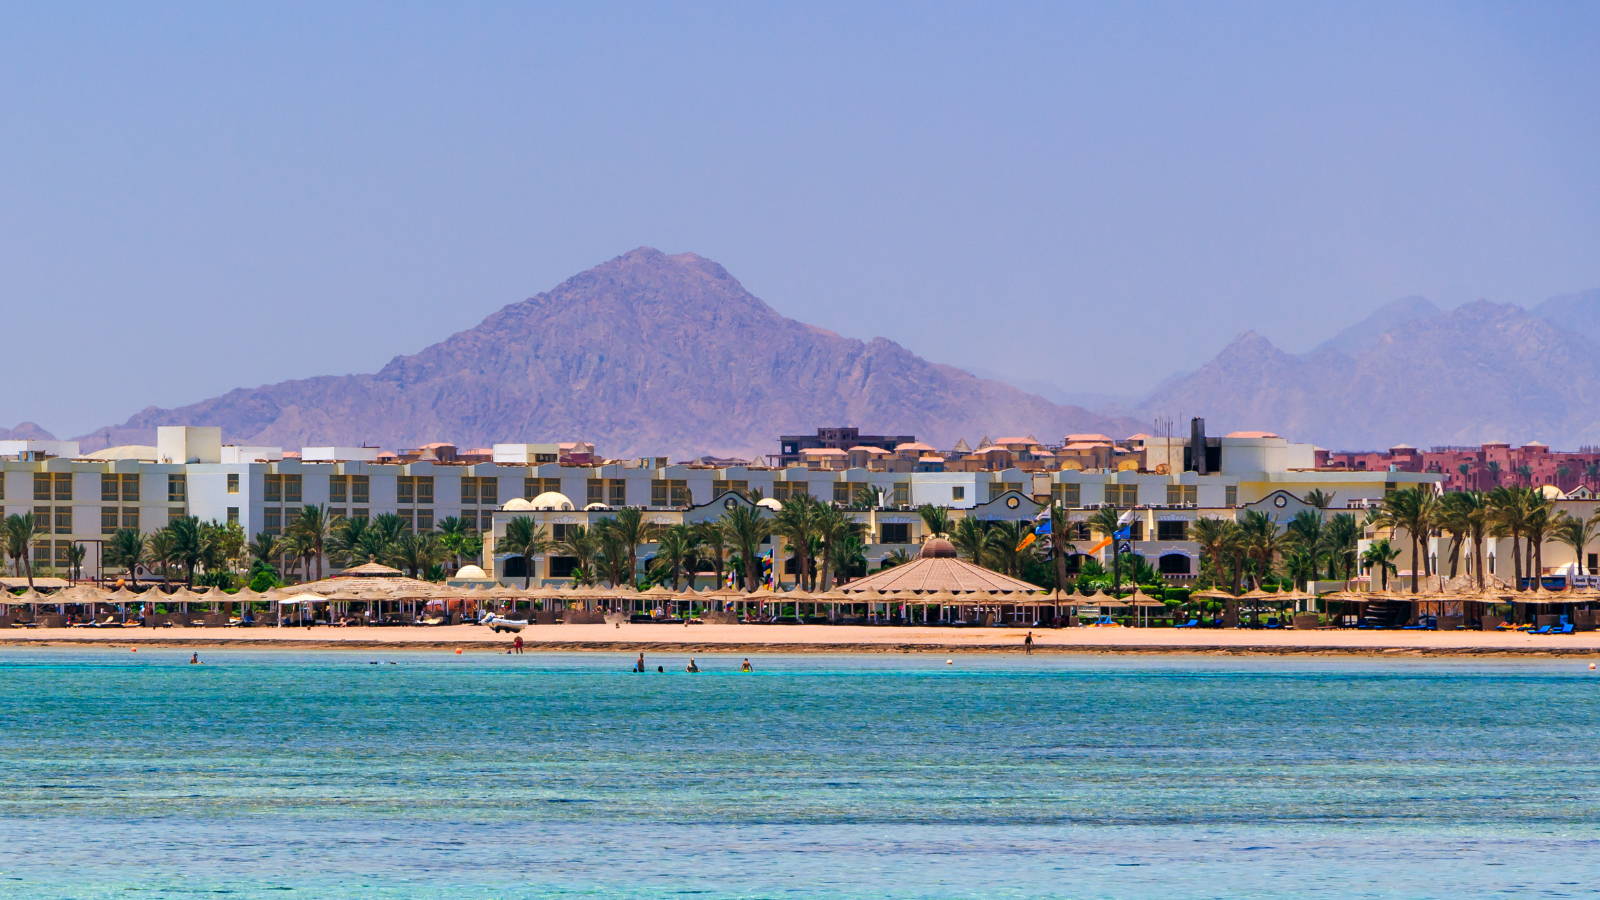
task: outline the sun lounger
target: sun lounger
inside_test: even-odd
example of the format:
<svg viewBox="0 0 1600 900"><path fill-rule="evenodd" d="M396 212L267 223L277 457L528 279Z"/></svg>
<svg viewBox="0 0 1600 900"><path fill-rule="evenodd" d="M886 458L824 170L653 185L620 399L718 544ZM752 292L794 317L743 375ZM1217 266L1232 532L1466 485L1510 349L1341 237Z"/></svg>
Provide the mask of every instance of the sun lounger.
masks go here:
<svg viewBox="0 0 1600 900"><path fill-rule="evenodd" d="M1544 625L1528 633L1539 635L1550 634L1554 626L1548 625Z"/></svg>
<svg viewBox="0 0 1600 900"><path fill-rule="evenodd" d="M1183 623L1176 624L1174 627L1179 628L1196 628L1200 626L1200 619L1191 618L1191 619Z"/></svg>

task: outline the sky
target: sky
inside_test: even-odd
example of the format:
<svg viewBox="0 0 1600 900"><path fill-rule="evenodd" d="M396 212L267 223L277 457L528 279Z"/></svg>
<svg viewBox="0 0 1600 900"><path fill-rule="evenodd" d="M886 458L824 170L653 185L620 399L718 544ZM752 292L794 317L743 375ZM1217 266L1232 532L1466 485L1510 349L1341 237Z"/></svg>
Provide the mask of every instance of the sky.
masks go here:
<svg viewBox="0 0 1600 900"><path fill-rule="evenodd" d="M30 419L65 437L117 422L148 405L171 406L286 378L373 370L637 245L712 257L780 312L854 337L887 336L931 359L1074 392L1134 395L1209 358L1246 328L1301 351L1391 299L1418 293L1447 306L1482 298L1519 303L1600 285L1600 3L1014 3L444 4L340 2L0 4L0 282L8 376L0 427Z"/></svg>

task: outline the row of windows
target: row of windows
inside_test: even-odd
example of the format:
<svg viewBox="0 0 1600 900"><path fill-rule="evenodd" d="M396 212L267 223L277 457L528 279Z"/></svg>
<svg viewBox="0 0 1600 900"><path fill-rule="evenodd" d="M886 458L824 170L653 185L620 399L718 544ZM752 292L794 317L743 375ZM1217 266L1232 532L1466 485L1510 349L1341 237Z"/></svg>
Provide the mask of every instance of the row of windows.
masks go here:
<svg viewBox="0 0 1600 900"><path fill-rule="evenodd" d="M434 476L398 476L397 481L397 501L401 503L430 504L434 502Z"/></svg>
<svg viewBox="0 0 1600 900"><path fill-rule="evenodd" d="M686 507L692 504L689 488L686 480L676 479L657 479L651 481L651 505L657 507Z"/></svg>
<svg viewBox="0 0 1600 900"><path fill-rule="evenodd" d="M72 500L72 473L63 473L35 472L33 479L33 500Z"/></svg>
<svg viewBox="0 0 1600 900"><path fill-rule="evenodd" d="M626 481L622 479L587 479L587 503L600 503L612 506L626 506Z"/></svg>
<svg viewBox="0 0 1600 900"><path fill-rule="evenodd" d="M106 473L101 475L101 500L105 502L136 502L140 500L140 478L138 474L132 473Z"/></svg>
<svg viewBox="0 0 1600 900"><path fill-rule="evenodd" d="M370 503L370 475L335 475L330 477L330 501L337 503ZM475 479L463 478L464 483Z"/></svg>
<svg viewBox="0 0 1600 900"><path fill-rule="evenodd" d="M72 507L68 506L51 507L47 506L36 506L33 510L35 526L39 533L72 534Z"/></svg>
<svg viewBox="0 0 1600 900"><path fill-rule="evenodd" d="M264 486L263 499L268 502L300 502L303 496L302 485L302 476L298 474L281 474L269 473L264 476Z"/></svg>

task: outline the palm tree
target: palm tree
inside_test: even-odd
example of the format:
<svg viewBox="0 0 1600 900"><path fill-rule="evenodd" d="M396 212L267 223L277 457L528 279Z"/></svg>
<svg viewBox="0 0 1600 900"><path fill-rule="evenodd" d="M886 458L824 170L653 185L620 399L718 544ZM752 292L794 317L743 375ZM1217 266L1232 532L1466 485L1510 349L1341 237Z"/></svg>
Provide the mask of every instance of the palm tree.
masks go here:
<svg viewBox="0 0 1600 900"><path fill-rule="evenodd" d="M1308 491L1303 499L1305 503L1319 510L1326 511L1332 504L1334 494L1324 492L1319 488Z"/></svg>
<svg viewBox="0 0 1600 900"><path fill-rule="evenodd" d="M137 529L128 528L117 530L107 542L103 550L104 562L112 566L119 567L126 571L134 588L138 586L137 568L146 562L147 540Z"/></svg>
<svg viewBox="0 0 1600 900"><path fill-rule="evenodd" d="M987 529L984 522L970 516L966 516L957 521L951 539L957 550L958 555L963 556L976 565L984 565L987 557L989 548Z"/></svg>
<svg viewBox="0 0 1600 900"><path fill-rule="evenodd" d="M1114 535L1123 527L1119 512L1115 507L1106 506L1098 509L1090 516L1089 523L1091 528L1110 540L1113 558L1113 590L1120 590L1120 544Z"/></svg>
<svg viewBox="0 0 1600 900"><path fill-rule="evenodd" d="M174 539L170 530L164 528L151 533L147 539L148 558L151 564L158 567L163 586L167 586L170 582L170 567L175 560L176 551Z"/></svg>
<svg viewBox="0 0 1600 900"><path fill-rule="evenodd" d="M1020 577L1023 563L1034 555L1033 544L1024 545L1024 540L1032 532L1028 523L1016 521L997 521L989 529L989 535L992 557L998 562L1000 570L1013 577Z"/></svg>
<svg viewBox="0 0 1600 900"><path fill-rule="evenodd" d="M5 520L5 547L7 556L15 562L19 574L24 574L30 589L34 587L33 572L31 562L32 543L36 536L43 533L32 512L8 515Z"/></svg>
<svg viewBox="0 0 1600 900"><path fill-rule="evenodd" d="M674 591L678 590L681 573L693 558L693 547L690 529L686 525L678 524L664 529L657 535L654 578L658 581L670 581L670 586Z"/></svg>
<svg viewBox="0 0 1600 900"><path fill-rule="evenodd" d="M863 535L865 529L858 523L851 523L857 528L834 542L828 548L830 575L838 582L865 575L867 569L866 546Z"/></svg>
<svg viewBox="0 0 1600 900"><path fill-rule="evenodd" d="M798 565L797 582L803 585L809 582L811 571L811 543L816 530L815 523L819 505L809 494L802 493L793 496L785 502L774 518L774 531L784 539L788 551L792 552Z"/></svg>
<svg viewBox="0 0 1600 900"><path fill-rule="evenodd" d="M1488 469L1492 481L1496 487L1500 486L1500 478L1502 467L1498 461L1490 460L1485 467Z"/></svg>
<svg viewBox="0 0 1600 900"><path fill-rule="evenodd" d="M1461 548L1465 543L1474 555L1472 560L1480 590L1483 585L1481 566L1482 540L1487 524L1488 512L1484 494L1476 491L1452 491L1443 495L1440 500L1437 526L1451 535L1451 547L1449 557L1450 578L1454 578L1457 574Z"/></svg>
<svg viewBox="0 0 1600 900"><path fill-rule="evenodd" d="M1259 510L1246 510L1239 521L1242 555L1252 563L1252 577L1255 583L1255 587L1259 589L1264 579L1270 576L1274 560L1284 547L1285 540L1280 533L1275 518Z"/></svg>
<svg viewBox="0 0 1600 900"><path fill-rule="evenodd" d="M918 510L919 515L930 538L935 537L946 537L951 531L951 521L948 509L930 504L923 504Z"/></svg>
<svg viewBox="0 0 1600 900"><path fill-rule="evenodd" d="M1302 574L1309 567L1310 575L1304 579L1297 579L1297 583L1315 579L1320 569L1320 564L1326 550L1324 537L1325 525L1319 510L1303 510L1296 514L1286 526L1286 536L1298 554L1296 562Z"/></svg>
<svg viewBox="0 0 1600 900"><path fill-rule="evenodd" d="M519 516L507 521L502 543L524 558L525 564L525 575L524 588L529 587L537 556L545 551L549 545L548 533L544 526L537 524L531 517Z"/></svg>
<svg viewBox="0 0 1600 900"><path fill-rule="evenodd" d="M461 568L463 557L470 555L471 544L476 540L476 530L463 519L455 516L448 516L435 523L435 529L438 533L441 546L449 553L453 570Z"/></svg>
<svg viewBox="0 0 1600 900"><path fill-rule="evenodd" d="M615 516L605 520L610 523L608 527L627 549L627 580L630 585L638 573L638 547L649 541L652 529L643 519L643 511L637 508L627 507L616 511Z"/></svg>
<svg viewBox="0 0 1600 900"><path fill-rule="evenodd" d="M595 564L600 547L599 536L592 530L580 525L575 525L568 530L565 538L559 542L559 554L577 559L577 571L582 573L578 579L580 583L590 583L594 582Z"/></svg>
<svg viewBox="0 0 1600 900"><path fill-rule="evenodd" d="M317 579L324 577L323 559L328 547L332 543L336 518L329 515L326 507L318 504L309 504L302 507L300 513L288 528L289 533L299 539L299 543L309 560L315 563Z"/></svg>
<svg viewBox="0 0 1600 900"><path fill-rule="evenodd" d="M1399 556L1400 551L1392 547L1388 539L1378 539L1371 542L1361 556L1360 561L1363 569L1370 571L1374 567L1378 568L1381 576L1381 589L1387 590L1387 578L1392 571L1397 574L1398 570L1393 561Z"/></svg>
<svg viewBox="0 0 1600 900"><path fill-rule="evenodd" d="M1530 504L1521 489L1513 486L1495 487L1487 496L1488 516L1491 532L1495 537L1507 536L1511 538L1515 585L1520 588L1522 580L1522 550L1521 538L1525 532Z"/></svg>
<svg viewBox="0 0 1600 900"><path fill-rule="evenodd" d="M75 581L80 577L82 564L86 555L86 549L83 544L75 542L69 546L67 555L70 578Z"/></svg>
<svg viewBox="0 0 1600 900"><path fill-rule="evenodd" d="M1356 552L1360 531L1354 516L1348 513L1338 513L1328 520L1323 529L1323 539L1324 551L1330 577L1341 577L1348 582L1356 566Z"/></svg>
<svg viewBox="0 0 1600 900"><path fill-rule="evenodd" d="M756 591L760 585L760 568L757 562L761 544L773 531L773 520L766 515L763 507L741 505L729 510L720 520L729 542L741 558L746 590L750 592Z"/></svg>
<svg viewBox="0 0 1600 900"><path fill-rule="evenodd" d="M1600 461L1592 461L1584 465L1585 484L1592 489L1594 488L1597 480L1600 480Z"/></svg>
<svg viewBox="0 0 1600 900"><path fill-rule="evenodd" d="M407 531L401 534L394 547L395 557L403 568L416 578L426 578L429 569L444 559L445 552L436 534L432 532L419 533L412 531Z"/></svg>
<svg viewBox="0 0 1600 900"><path fill-rule="evenodd" d="M1063 503L1052 503L1048 510L1049 536L1055 583L1055 589L1058 594L1065 589L1066 579L1066 559L1069 553L1070 542L1068 533L1071 527L1071 513Z"/></svg>
<svg viewBox="0 0 1600 900"><path fill-rule="evenodd" d="M816 558L819 562L818 584L824 591L833 585L834 573L830 568L834 558L834 545L852 535L860 535L865 528L862 524L851 519L833 505L818 505L814 522L815 534L819 546ZM943 523L948 527L948 516Z"/></svg>
<svg viewBox="0 0 1600 900"><path fill-rule="evenodd" d="M1575 556L1575 572L1579 574L1587 574L1585 565L1586 549L1600 531L1600 515L1584 519L1573 516L1564 511L1557 514L1550 534L1555 540L1572 548Z"/></svg>
<svg viewBox="0 0 1600 900"><path fill-rule="evenodd" d="M1542 589L1541 581L1543 570L1543 547L1549 538L1555 520L1553 500L1547 498L1537 489L1528 489L1527 514L1524 525L1529 547L1529 557L1527 569L1531 583L1531 589L1536 591Z"/></svg>
<svg viewBox="0 0 1600 900"><path fill-rule="evenodd" d="M701 548L704 559L712 563L715 575L715 587L720 589L723 585L723 580L726 567L726 557L729 546L728 537L720 521L708 520L691 525L696 544Z"/></svg>
<svg viewBox="0 0 1600 900"><path fill-rule="evenodd" d="M1238 523L1233 520L1202 516L1196 519L1191 534L1200 551L1202 572L1209 572L1214 586L1220 572L1229 571L1231 575L1230 586L1234 593L1238 592L1238 562L1241 556L1242 536Z"/></svg>
<svg viewBox="0 0 1600 900"><path fill-rule="evenodd" d="M633 583L626 573L630 551L617 531L614 527L615 519L605 518L596 522L591 532L597 540L596 566L606 572L606 578L612 586L620 586Z"/></svg>
<svg viewBox="0 0 1600 900"><path fill-rule="evenodd" d="M1382 523L1392 528L1401 528L1407 532L1411 549L1412 591L1418 591L1420 576L1428 572L1429 567L1425 558L1425 541L1435 526L1435 521L1439 514L1439 499L1430 487L1417 486L1393 491L1384 497L1381 516Z"/></svg>
<svg viewBox="0 0 1600 900"><path fill-rule="evenodd" d="M170 535L172 544L169 560L184 568L186 583L193 587L195 573L205 556L205 547L202 538L199 519L193 516L182 516L169 522L164 531Z"/></svg>

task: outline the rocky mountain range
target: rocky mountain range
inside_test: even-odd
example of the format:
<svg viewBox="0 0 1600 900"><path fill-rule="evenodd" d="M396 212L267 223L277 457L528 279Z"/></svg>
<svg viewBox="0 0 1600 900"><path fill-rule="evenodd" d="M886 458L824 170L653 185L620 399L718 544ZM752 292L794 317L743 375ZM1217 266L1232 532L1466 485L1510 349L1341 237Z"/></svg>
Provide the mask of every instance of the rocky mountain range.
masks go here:
<svg viewBox="0 0 1600 900"><path fill-rule="evenodd" d="M1254 331L1244 333L1198 370L1168 379L1139 405L1142 415L1205 416L1212 432L1246 428L1268 429L1335 449L1384 448L1402 442L1418 445L1540 440L1562 448L1600 443L1600 357L1593 350L1600 337L1600 290L1553 298L1532 308L1480 301L1446 311L1419 297L1398 299L1304 354L1288 354Z"/></svg>
<svg viewBox="0 0 1600 900"><path fill-rule="evenodd" d="M377 373L323 376L243 389L175 409L150 408L81 438L84 449L152 441L156 425L219 424L229 442L286 446L371 443L398 449L441 439L472 447L499 441L594 440L606 456L669 455L679 460L709 453L751 457L775 451L778 433L810 431L821 425L854 424L883 433L911 433L940 447L988 434L1035 434L1047 441L1078 430L1123 435L1142 429L1139 422L1054 403L1006 384L922 359L889 339L855 340L784 317L750 293L717 263L693 254L670 255L642 247L581 273L549 291L503 308L477 324L412 355L397 356Z"/></svg>

